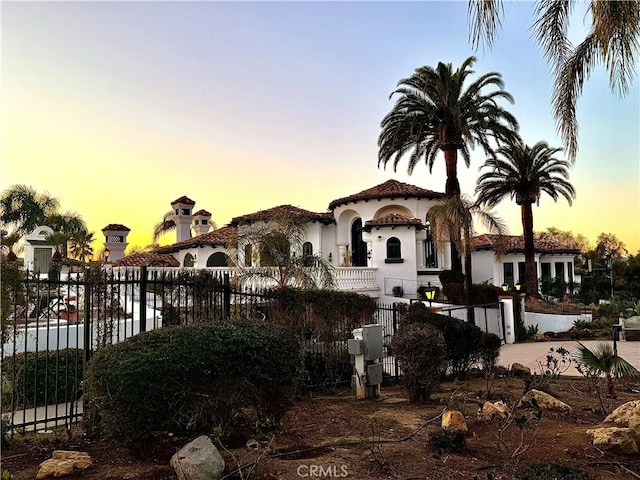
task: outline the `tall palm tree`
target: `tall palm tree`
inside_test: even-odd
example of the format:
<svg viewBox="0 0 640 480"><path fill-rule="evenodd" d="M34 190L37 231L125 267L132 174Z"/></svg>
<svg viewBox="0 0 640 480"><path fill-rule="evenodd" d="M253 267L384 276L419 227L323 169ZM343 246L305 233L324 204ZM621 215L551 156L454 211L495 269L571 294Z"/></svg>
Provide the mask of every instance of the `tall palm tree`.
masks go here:
<svg viewBox="0 0 640 480"><path fill-rule="evenodd" d="M532 147L525 145L521 139L515 139L508 144L499 148L491 157L487 159L481 169L488 169L478 178L476 190L478 203L493 207L506 197L512 197L521 208L525 256L525 294L538 296L538 285L536 272L532 205L539 202L541 196L544 192L556 201L562 195L571 206L576 191L568 180L569 174L570 162L554 156L563 149L550 147L545 141L538 142Z"/></svg>
<svg viewBox="0 0 640 480"><path fill-rule="evenodd" d="M590 31L580 44L573 46L568 37L571 13L577 1L573 0L564 1L542 0L537 2L533 26L535 37L552 69L554 77L553 102L552 108L557 127L571 161L575 160L578 149L578 123L576 117L576 105L585 82L596 65L602 64L608 72L611 91L623 96L628 94L632 81L635 77L635 67L638 63L640 40L640 4L639 0L625 1L604 1L592 0L587 4L591 22ZM470 34L474 48L483 40L491 47L501 23L503 14L502 0L469 0Z"/></svg>
<svg viewBox="0 0 640 480"><path fill-rule="evenodd" d="M493 151L489 141L493 139L500 143L510 138L518 127L518 123L514 116L500 106L499 101L504 100L513 104L513 97L505 90L501 75L495 72L486 73L467 85L467 81L474 72L471 68L476 61L475 57L468 57L455 72L452 65L440 62L436 68L425 66L418 68L411 77L400 80L397 88L390 96L399 96L392 110L382 119L379 140L378 166L393 162L394 172L401 160L407 156L409 175L420 161L424 160L431 172L435 161L440 151L444 152L447 179L445 189L446 196L460 196L460 187L457 175L458 151L462 156L468 168L470 161L470 150L479 144L486 153ZM458 240L452 239L452 264L456 270L461 270L460 258L455 246Z"/></svg>
<svg viewBox="0 0 640 480"><path fill-rule="evenodd" d="M491 233L502 235L506 234L506 226L500 218L465 196L444 198L427 211L427 219L434 227L434 240L436 247L441 250L450 238L462 239L456 247L464 253L465 263L465 288L467 296L467 303L471 305L472 277L472 264L471 259L472 239L475 234L474 217L478 219Z"/></svg>

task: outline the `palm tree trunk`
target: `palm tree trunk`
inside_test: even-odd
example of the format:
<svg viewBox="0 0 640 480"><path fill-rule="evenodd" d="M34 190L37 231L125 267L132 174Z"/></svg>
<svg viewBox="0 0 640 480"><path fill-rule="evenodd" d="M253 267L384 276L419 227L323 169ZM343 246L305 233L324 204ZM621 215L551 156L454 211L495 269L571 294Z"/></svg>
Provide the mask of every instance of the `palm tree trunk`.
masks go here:
<svg viewBox="0 0 640 480"><path fill-rule="evenodd" d="M535 252L533 228L533 223L532 202L521 203L521 214L523 230L525 261L525 294L539 297L537 275L535 261Z"/></svg>
<svg viewBox="0 0 640 480"><path fill-rule="evenodd" d="M465 284L467 301L467 305L472 305L472 270L471 247L471 237L466 230L464 235L465 247ZM474 308L469 308L467 314L467 321L475 325L475 313Z"/></svg>
<svg viewBox="0 0 640 480"><path fill-rule="evenodd" d="M448 197L460 196L460 187L457 175L457 148L446 148L444 152L447 179L446 180L445 195ZM457 246L459 243L460 238L455 238L453 235L450 240L451 248L451 267L453 271L462 272L462 265L461 256Z"/></svg>

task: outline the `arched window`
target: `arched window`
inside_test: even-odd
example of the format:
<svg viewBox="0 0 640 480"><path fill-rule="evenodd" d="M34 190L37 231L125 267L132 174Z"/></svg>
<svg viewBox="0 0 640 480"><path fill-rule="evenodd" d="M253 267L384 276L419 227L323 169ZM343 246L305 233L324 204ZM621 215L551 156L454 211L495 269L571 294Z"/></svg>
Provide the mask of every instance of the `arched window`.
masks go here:
<svg viewBox="0 0 640 480"><path fill-rule="evenodd" d="M399 239L395 237L390 237L387 241L386 245L387 251L387 256L385 260L386 263L402 263L401 247L401 243Z"/></svg>
<svg viewBox="0 0 640 480"><path fill-rule="evenodd" d="M424 249L425 267L430 268L438 268L437 260L437 256L432 234L431 226L429 221L426 221L426 239L424 243Z"/></svg>
<svg viewBox="0 0 640 480"><path fill-rule="evenodd" d="M249 244L245 246L244 251L244 265L248 267L253 265L253 245Z"/></svg>
<svg viewBox="0 0 640 480"><path fill-rule="evenodd" d="M309 267L312 266L313 248L313 246L311 242L305 242L302 247L303 262L305 266Z"/></svg>
<svg viewBox="0 0 640 480"><path fill-rule="evenodd" d="M206 267L220 267L228 265L227 261L227 257L225 253L221 252L216 252L208 257Z"/></svg>
<svg viewBox="0 0 640 480"><path fill-rule="evenodd" d="M367 248L366 244L362 239L362 220L358 218L354 220L351 229L351 239L352 261L352 266L367 266Z"/></svg>
<svg viewBox="0 0 640 480"><path fill-rule="evenodd" d="M188 253L187 253L184 258L183 263L183 267L193 267L194 265L194 258L192 254Z"/></svg>

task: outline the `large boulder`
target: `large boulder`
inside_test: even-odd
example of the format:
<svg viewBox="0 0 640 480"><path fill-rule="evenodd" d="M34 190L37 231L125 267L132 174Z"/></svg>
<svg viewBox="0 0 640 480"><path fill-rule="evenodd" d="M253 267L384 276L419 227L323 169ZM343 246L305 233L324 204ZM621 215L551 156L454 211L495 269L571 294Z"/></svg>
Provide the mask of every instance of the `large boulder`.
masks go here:
<svg viewBox="0 0 640 480"><path fill-rule="evenodd" d="M558 411L566 413L571 413L573 408L549 394L535 389L531 389L521 399L518 404L518 408L522 408L532 404L532 400L534 400L539 408L543 410L547 410Z"/></svg>
<svg viewBox="0 0 640 480"><path fill-rule="evenodd" d="M513 376L518 377L527 377L531 375L531 369L517 362L512 364L511 368L511 372Z"/></svg>
<svg viewBox="0 0 640 480"><path fill-rule="evenodd" d="M502 401L492 403L486 400L482 408L482 419L487 420L493 420L494 418L498 418L502 419L508 417L510 409L509 406Z"/></svg>
<svg viewBox="0 0 640 480"><path fill-rule="evenodd" d="M80 472L93 465L92 460L88 453L84 452L56 450L52 454L52 458L42 462L36 475L36 480L40 480L48 478L58 478L64 476L71 475Z"/></svg>
<svg viewBox="0 0 640 480"><path fill-rule="evenodd" d="M623 454L639 454L638 445L631 429L624 427L603 427L589 430L586 433L593 436L593 445L603 449L617 451Z"/></svg>
<svg viewBox="0 0 640 480"><path fill-rule="evenodd" d="M636 401L631 401L619 406L610 414L605 418L604 423L612 423L620 427L627 427L632 429L637 440L640 441L640 400L634 400Z"/></svg>
<svg viewBox="0 0 640 480"><path fill-rule="evenodd" d="M224 470L225 465L224 460L215 446L209 437L202 435L186 445L181 449L171 458L170 465L174 468L179 480L218 480L221 476Z"/></svg>

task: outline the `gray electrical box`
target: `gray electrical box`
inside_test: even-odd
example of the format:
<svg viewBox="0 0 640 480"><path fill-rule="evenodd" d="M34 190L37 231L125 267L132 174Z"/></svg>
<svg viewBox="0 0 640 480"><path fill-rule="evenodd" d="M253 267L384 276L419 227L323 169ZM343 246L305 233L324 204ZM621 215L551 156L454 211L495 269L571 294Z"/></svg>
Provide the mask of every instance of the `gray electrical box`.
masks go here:
<svg viewBox="0 0 640 480"><path fill-rule="evenodd" d="M369 325L362 326L362 342L364 345L364 359L368 361L374 360L383 357L383 348L382 325L376 324Z"/></svg>
<svg viewBox="0 0 640 480"><path fill-rule="evenodd" d="M382 363L375 363L367 366L367 383L369 386L378 385L382 384L383 378L383 367Z"/></svg>
<svg viewBox="0 0 640 480"><path fill-rule="evenodd" d="M348 339L348 353L351 355L359 355L363 354L363 341L359 339Z"/></svg>

